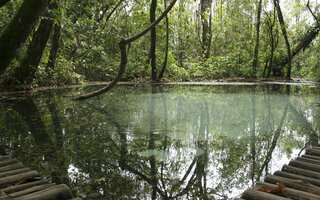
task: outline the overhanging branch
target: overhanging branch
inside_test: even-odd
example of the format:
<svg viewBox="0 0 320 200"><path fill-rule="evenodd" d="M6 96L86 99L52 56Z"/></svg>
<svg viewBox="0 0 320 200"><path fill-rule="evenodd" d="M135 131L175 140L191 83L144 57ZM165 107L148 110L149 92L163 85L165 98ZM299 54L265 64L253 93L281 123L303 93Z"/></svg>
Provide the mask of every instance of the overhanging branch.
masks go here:
<svg viewBox="0 0 320 200"><path fill-rule="evenodd" d="M126 45L138 39L147 33L153 28L165 17L175 4L177 0L172 0L170 4L158 18L151 24L145 29L139 33L129 38L123 39L119 42L119 46L121 55L121 59L120 66L117 76L106 86L96 91L78 96L79 97L74 97L73 100L83 100L91 98L102 94L110 90L111 89L118 83L125 71L127 62L127 54Z"/></svg>

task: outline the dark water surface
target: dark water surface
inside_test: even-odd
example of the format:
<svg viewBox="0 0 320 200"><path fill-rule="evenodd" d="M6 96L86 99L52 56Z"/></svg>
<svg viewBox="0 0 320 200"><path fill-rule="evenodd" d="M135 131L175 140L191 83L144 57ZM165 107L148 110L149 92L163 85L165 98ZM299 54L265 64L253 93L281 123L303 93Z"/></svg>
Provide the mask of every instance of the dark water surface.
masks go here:
<svg viewBox="0 0 320 200"><path fill-rule="evenodd" d="M275 85L259 86L241 86L154 86L146 87L118 86L108 93L93 99L75 102L70 100L73 95L97 89L93 87L74 90L45 91L24 95L11 95L0 100L0 153L10 155L22 161L26 166L38 170L48 179L58 183L67 183L78 197L87 199L232 199L265 175L279 169L306 147L318 142L320 119L320 87Z"/></svg>

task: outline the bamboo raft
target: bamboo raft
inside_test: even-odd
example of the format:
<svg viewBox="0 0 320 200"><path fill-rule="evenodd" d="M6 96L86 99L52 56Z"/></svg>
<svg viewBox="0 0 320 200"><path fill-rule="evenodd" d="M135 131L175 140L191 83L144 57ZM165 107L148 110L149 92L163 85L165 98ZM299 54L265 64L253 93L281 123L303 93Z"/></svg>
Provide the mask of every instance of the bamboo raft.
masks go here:
<svg viewBox="0 0 320 200"><path fill-rule="evenodd" d="M57 200L65 200L72 199L71 191L67 185L63 184L57 185L41 179L39 172L30 169L25 167L22 163L15 159L13 159L8 156L0 156L0 200Z"/></svg>
<svg viewBox="0 0 320 200"><path fill-rule="evenodd" d="M238 200L244 200L242 199L253 200L285 200L289 199L300 200L320 200L320 146L316 146L311 149L306 151L305 155L300 156L294 160L290 161L288 165L284 165L281 171L277 171L272 175L267 175L264 181L257 182L255 186L251 189L247 189Z"/></svg>

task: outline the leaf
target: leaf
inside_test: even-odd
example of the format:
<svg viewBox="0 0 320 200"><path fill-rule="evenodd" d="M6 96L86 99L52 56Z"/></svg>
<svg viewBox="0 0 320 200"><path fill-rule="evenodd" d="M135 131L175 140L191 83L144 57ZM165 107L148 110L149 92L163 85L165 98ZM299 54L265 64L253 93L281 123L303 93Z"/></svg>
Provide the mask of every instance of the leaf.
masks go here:
<svg viewBox="0 0 320 200"><path fill-rule="evenodd" d="M280 190L279 189L278 187L274 188L273 188L266 186L255 186L256 191L257 190L262 191L269 193L276 193Z"/></svg>
<svg viewBox="0 0 320 200"><path fill-rule="evenodd" d="M278 183L277 181L278 188L281 190L283 195L287 197L289 197L288 192L283 182L279 181Z"/></svg>
<svg viewBox="0 0 320 200"><path fill-rule="evenodd" d="M82 193L78 193L77 195L83 198L86 198L88 196L86 194Z"/></svg>
<svg viewBox="0 0 320 200"><path fill-rule="evenodd" d="M263 191L269 193L276 193L281 192L285 197L289 197L287 190L283 182L279 181L278 183L277 181L277 187L260 186L260 185L254 187L254 189L261 191Z"/></svg>

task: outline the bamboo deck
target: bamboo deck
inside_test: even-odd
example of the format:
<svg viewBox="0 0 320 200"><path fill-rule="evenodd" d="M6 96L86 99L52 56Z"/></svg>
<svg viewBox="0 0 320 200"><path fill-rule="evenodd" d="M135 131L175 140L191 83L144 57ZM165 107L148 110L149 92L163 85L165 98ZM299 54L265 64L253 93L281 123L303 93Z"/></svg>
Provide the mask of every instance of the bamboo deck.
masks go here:
<svg viewBox="0 0 320 200"><path fill-rule="evenodd" d="M311 149L306 151L305 155L300 156L294 160L290 161L288 165L284 165L281 171L277 171L272 175L267 175L264 181L257 182L256 186L251 189L248 189L244 192L239 200L245 199L250 200L285 200L289 199L300 200L320 200L320 146L316 146ZM278 186L283 185L284 187Z"/></svg>
<svg viewBox="0 0 320 200"><path fill-rule="evenodd" d="M57 200L65 200L72 199L72 195L68 186L64 184L58 185L54 184L40 178L39 172L30 169L25 167L22 163L15 159L13 159L8 156L0 156L0 200Z"/></svg>

